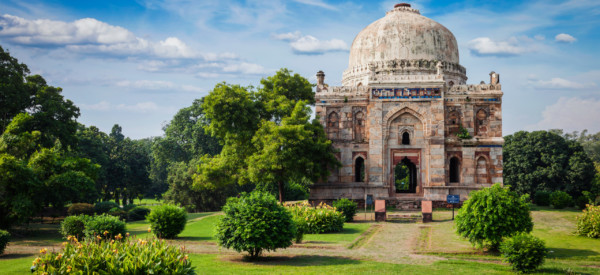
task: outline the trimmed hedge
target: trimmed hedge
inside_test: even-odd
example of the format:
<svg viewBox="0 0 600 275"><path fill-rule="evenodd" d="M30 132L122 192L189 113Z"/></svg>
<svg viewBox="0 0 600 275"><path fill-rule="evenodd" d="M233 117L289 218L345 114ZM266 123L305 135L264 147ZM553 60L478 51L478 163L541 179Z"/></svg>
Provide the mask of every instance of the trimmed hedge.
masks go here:
<svg viewBox="0 0 600 275"><path fill-rule="evenodd" d="M104 214L102 215L96 216L89 220L85 224L85 228L84 232L86 237L91 238L95 237L100 236L105 239L112 238L120 234L125 236L126 232L126 223L117 217Z"/></svg>
<svg viewBox="0 0 600 275"><path fill-rule="evenodd" d="M525 273L535 271L538 267L542 265L545 259L547 252L544 241L527 233L521 232L505 240L500 247L500 250L505 261L509 263L513 269Z"/></svg>
<svg viewBox="0 0 600 275"><path fill-rule="evenodd" d="M174 238L183 231L187 222L187 212L182 208L173 205L165 204L158 207L151 211L147 218L148 222L150 222L152 230L157 237L162 238L170 239Z"/></svg>
<svg viewBox="0 0 600 275"><path fill-rule="evenodd" d="M0 230L0 255L2 255L7 245L10 240L10 233L6 231L2 230Z"/></svg>
<svg viewBox="0 0 600 275"><path fill-rule="evenodd" d="M69 236L73 236L81 240L85 235L85 228L86 222L94 218L86 215L76 215L74 216L69 216L64 219L61 223L60 233L66 240Z"/></svg>
<svg viewBox="0 0 600 275"><path fill-rule="evenodd" d="M145 220L147 216L151 211L150 209L145 207L138 206L133 208L128 212L128 220L130 221L134 221Z"/></svg>
<svg viewBox="0 0 600 275"><path fill-rule="evenodd" d="M78 215L93 215L95 211L95 209L94 205L87 203L74 203L68 208L67 212L69 216Z"/></svg>
<svg viewBox="0 0 600 275"><path fill-rule="evenodd" d="M343 213L339 212L335 208L323 203L320 204L316 207L312 207L307 201L302 203L293 205L288 207L294 217L294 220L299 221L304 221L297 224L298 230L300 230L304 233L314 234L335 232L339 232L343 230L344 222L346 218Z"/></svg>
<svg viewBox="0 0 600 275"><path fill-rule="evenodd" d="M100 202L96 203L94 207L95 209L95 213L98 214L103 214L108 212L112 209L116 207L118 208L120 206L116 203L111 201L103 201L105 202Z"/></svg>
<svg viewBox="0 0 600 275"><path fill-rule="evenodd" d="M345 217L345 222L349 222L353 221L353 219L357 211L357 203L353 201L346 198L342 198L333 202L332 205L334 207L339 211L343 213Z"/></svg>
<svg viewBox="0 0 600 275"><path fill-rule="evenodd" d="M555 191L550 194L550 204L556 209L562 209L566 207L571 205L573 202L573 200L571 196L565 192L561 191Z"/></svg>

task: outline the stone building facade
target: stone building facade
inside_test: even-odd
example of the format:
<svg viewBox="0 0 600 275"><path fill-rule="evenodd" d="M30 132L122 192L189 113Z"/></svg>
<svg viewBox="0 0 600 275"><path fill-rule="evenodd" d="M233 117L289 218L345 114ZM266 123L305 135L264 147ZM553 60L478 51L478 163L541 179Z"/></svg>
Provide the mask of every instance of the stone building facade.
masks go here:
<svg viewBox="0 0 600 275"><path fill-rule="evenodd" d="M369 25L356 36L350 50L349 67L343 74L342 87L330 87L325 82L325 74L321 71L317 72L316 113L338 152L337 156L342 165L339 169L333 169L328 179L312 186L310 196L311 201L329 201L345 197L362 202L368 193L376 199L384 199L394 205L408 204L417 207L422 200L445 201L447 194L459 194L464 201L470 192L502 181L502 95L499 74L491 71L489 83L467 84L466 69L460 65L458 47L454 35L442 25L424 16L407 4L398 4L382 18Z"/></svg>

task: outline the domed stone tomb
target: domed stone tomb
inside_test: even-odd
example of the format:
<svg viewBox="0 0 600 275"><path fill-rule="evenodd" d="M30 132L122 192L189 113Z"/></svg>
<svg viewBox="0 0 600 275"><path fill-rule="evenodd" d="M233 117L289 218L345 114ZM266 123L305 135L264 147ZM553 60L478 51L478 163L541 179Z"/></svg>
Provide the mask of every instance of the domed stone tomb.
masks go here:
<svg viewBox="0 0 600 275"><path fill-rule="evenodd" d="M331 170L331 175L311 188L310 200L315 201L332 201L343 197L363 201L367 195L386 200L391 204L403 208L419 207L420 201L427 200L442 203L449 194L460 195L463 201L470 192L502 181L502 128L501 109L502 93L498 73L490 73L490 82L475 85L467 84L466 69L460 65L457 42L452 32L439 23L422 15L408 4L398 4L383 17L360 31L354 40L350 49L349 64L342 77L342 87L331 87L325 83L325 72L317 72L316 112L335 148L342 167Z"/></svg>

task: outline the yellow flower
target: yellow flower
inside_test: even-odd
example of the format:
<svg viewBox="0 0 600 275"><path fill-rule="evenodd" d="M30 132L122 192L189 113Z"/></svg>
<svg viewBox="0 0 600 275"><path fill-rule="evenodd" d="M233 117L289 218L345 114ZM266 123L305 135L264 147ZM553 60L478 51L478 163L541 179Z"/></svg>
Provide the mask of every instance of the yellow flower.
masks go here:
<svg viewBox="0 0 600 275"><path fill-rule="evenodd" d="M147 232L148 231L149 234L151 232L151 228L148 228Z"/></svg>
<svg viewBox="0 0 600 275"><path fill-rule="evenodd" d="M105 236L109 234L109 232L105 230L103 233Z"/></svg>
<svg viewBox="0 0 600 275"><path fill-rule="evenodd" d="M115 239L120 240L123 238L120 232L116 237L115 235Z"/></svg>
<svg viewBox="0 0 600 275"><path fill-rule="evenodd" d="M63 246L67 246L68 244L68 242L63 242L62 244Z"/></svg>
<svg viewBox="0 0 600 275"><path fill-rule="evenodd" d="M126 234L126 237L129 237L130 235L128 231Z"/></svg>
<svg viewBox="0 0 600 275"><path fill-rule="evenodd" d="M95 237L99 240L100 240L103 238L99 235L98 235Z"/></svg>
<svg viewBox="0 0 600 275"><path fill-rule="evenodd" d="M60 260L62 258L62 254L58 254L55 258L56 261Z"/></svg>
<svg viewBox="0 0 600 275"><path fill-rule="evenodd" d="M69 265L68 267L67 265L67 273L70 273L72 269L73 268Z"/></svg>
<svg viewBox="0 0 600 275"><path fill-rule="evenodd" d="M48 251L47 250L46 248L42 248L39 252L42 254L44 254Z"/></svg>

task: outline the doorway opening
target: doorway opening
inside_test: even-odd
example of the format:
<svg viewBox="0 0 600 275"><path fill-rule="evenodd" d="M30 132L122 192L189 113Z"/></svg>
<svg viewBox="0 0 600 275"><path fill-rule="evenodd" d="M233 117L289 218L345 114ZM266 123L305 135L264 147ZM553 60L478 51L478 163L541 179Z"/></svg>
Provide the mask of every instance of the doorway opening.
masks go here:
<svg viewBox="0 0 600 275"><path fill-rule="evenodd" d="M397 163L394 169L394 181L396 189L396 193L416 193L417 182L417 178L416 165L410 161L406 156L401 162Z"/></svg>

